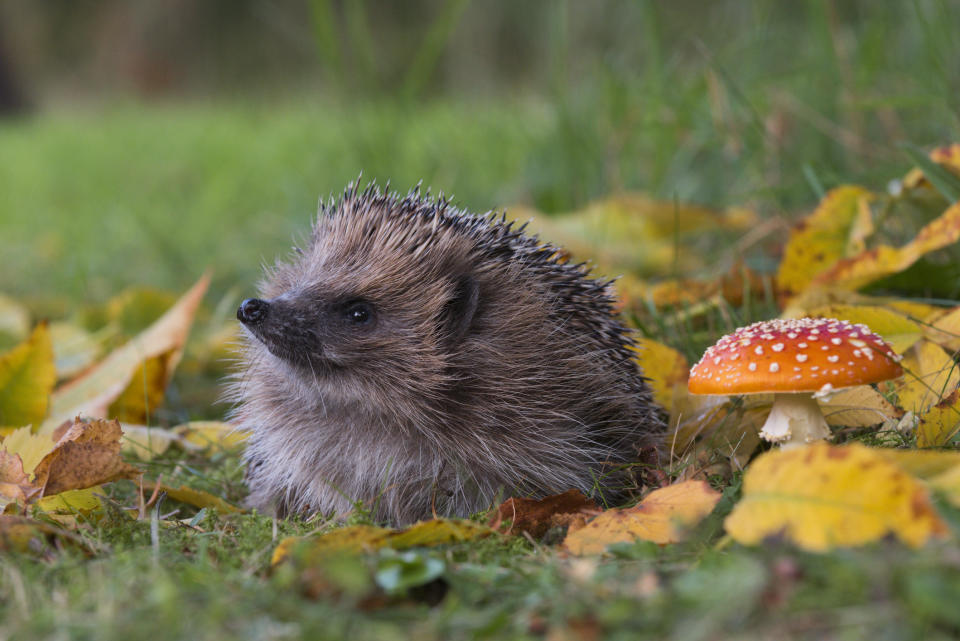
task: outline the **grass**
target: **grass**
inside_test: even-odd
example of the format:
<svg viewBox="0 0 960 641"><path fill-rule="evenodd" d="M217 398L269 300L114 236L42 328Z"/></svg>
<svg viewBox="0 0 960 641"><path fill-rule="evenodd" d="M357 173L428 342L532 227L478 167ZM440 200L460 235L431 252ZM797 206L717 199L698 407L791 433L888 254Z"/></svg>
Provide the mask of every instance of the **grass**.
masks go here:
<svg viewBox="0 0 960 641"><path fill-rule="evenodd" d="M307 95L155 105L128 103L50 109L32 119L0 122L0 290L30 302L39 315L65 316L133 285L180 291L211 265L216 277L212 302L251 292L262 261L270 261L308 228L318 197L338 191L361 172L404 190L420 180L478 211L521 201L555 213L622 189L642 189L664 199L692 200L715 206L748 205L787 219L813 205L825 189L849 181L879 189L911 161L901 142L924 147L960 138L955 96L959 85L956 4L920 0L902 3L721 3L710 9L639 4L640 23L623 22L637 48L584 57L558 39L555 52L571 69L570 79L559 75L552 92L430 98L418 103L379 96L362 100ZM370 598L380 556L345 560L314 577L269 567L275 524L267 517L201 515L197 529L170 526L152 538L149 521L131 521L110 511L82 521L81 536L105 550L92 560L69 546L0 557L0 639L327 638L602 638L710 639L727 638L947 639L960 635L957 607L960 558L955 541L912 551L892 542L812 556L777 544L749 550L719 539L716 518L694 543L663 548L642 544L620 548L613 560L581 561L563 558L554 548L520 539L469 544L417 553L443 561L447 596L433 608L412 594L379 601ZM242 471L237 458L181 459L170 457L150 469L233 500L243 498ZM711 339L652 313L649 331L694 356ZM222 408L197 401L180 378L167 398L180 398L169 420L220 414ZM279 536L311 532L317 524L293 520L276 523ZM107 490L119 505L133 505L133 485L119 482ZM768 316L772 302L761 298L739 313L745 320ZM196 510L167 502L163 509L191 519Z"/></svg>

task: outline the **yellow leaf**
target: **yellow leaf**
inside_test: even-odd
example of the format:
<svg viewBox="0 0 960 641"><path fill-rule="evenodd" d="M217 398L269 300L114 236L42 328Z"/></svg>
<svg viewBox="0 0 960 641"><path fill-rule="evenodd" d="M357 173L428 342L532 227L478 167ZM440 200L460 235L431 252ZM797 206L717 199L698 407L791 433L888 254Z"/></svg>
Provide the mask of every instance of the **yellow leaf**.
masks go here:
<svg viewBox="0 0 960 641"><path fill-rule="evenodd" d="M955 390L960 382L960 373L952 357L939 346L928 341L921 341L907 351L901 364L907 374L897 382L897 391L900 408L922 416L928 408L938 403Z"/></svg>
<svg viewBox="0 0 960 641"><path fill-rule="evenodd" d="M602 554L610 544L643 540L664 544L683 540L685 532L699 522L713 510L721 495L702 481L686 481L653 491L637 507L621 510L607 510L583 527L568 533L563 543L563 548L576 555Z"/></svg>
<svg viewBox="0 0 960 641"><path fill-rule="evenodd" d="M165 452L173 442L180 442L182 438L171 430L140 425L133 425L124 423L122 427L124 432L123 439L123 451L135 454L140 460L149 461Z"/></svg>
<svg viewBox="0 0 960 641"><path fill-rule="evenodd" d="M48 434L34 434L30 427L26 426L15 431L3 440L2 449L11 454L16 454L20 456L24 470L28 475L32 475L37 465L53 448L55 443Z"/></svg>
<svg viewBox="0 0 960 641"><path fill-rule="evenodd" d="M275 565L289 558L294 549L312 561L335 555L369 552L384 547L400 550L412 547L428 547L478 539L496 533L490 527L467 520L457 519L435 519L420 522L400 530L365 525L349 526L316 536L292 537L285 539L275 548L271 563Z"/></svg>
<svg viewBox="0 0 960 641"><path fill-rule="evenodd" d="M39 324L27 341L0 356L0 425L18 427L30 424L37 425L43 420L47 412L49 397L56 379L53 356L53 351L48 329L46 324Z"/></svg>
<svg viewBox="0 0 960 641"><path fill-rule="evenodd" d="M923 333L921 326L895 311L884 307L835 304L814 309L807 315L846 320L854 324L861 323L867 325L873 332L879 335L887 341L896 353L901 354L907 350L921 338Z"/></svg>
<svg viewBox="0 0 960 641"><path fill-rule="evenodd" d="M960 465L956 465L939 475L932 478L929 482L930 487L944 494L949 502L956 507L960 507Z"/></svg>
<svg viewBox="0 0 960 641"><path fill-rule="evenodd" d="M8 296L0 294L0 340L6 345L20 342L28 335L30 328L30 315L26 307Z"/></svg>
<svg viewBox="0 0 960 641"><path fill-rule="evenodd" d="M208 449L212 452L234 450L243 445L250 434L238 430L233 424L215 421L192 421L174 427L173 431L186 441L204 449Z"/></svg>
<svg viewBox="0 0 960 641"><path fill-rule="evenodd" d="M96 486L80 490L70 490L42 498L37 503L38 507L45 512L52 513L64 513L71 514L76 512L87 513L101 508L101 502L97 494L102 493L102 488Z"/></svg>
<svg viewBox="0 0 960 641"><path fill-rule="evenodd" d="M951 352L955 352L960 350L960 307L956 307L948 312L936 318L932 323L932 327L925 327L925 334L928 339L942 346Z"/></svg>
<svg viewBox="0 0 960 641"><path fill-rule="evenodd" d="M169 365L177 350L172 349L168 351L146 359L140 363L123 392L109 405L107 416L125 423L148 424L151 416L162 403L170 372Z"/></svg>
<svg viewBox="0 0 960 641"><path fill-rule="evenodd" d="M861 385L842 389L819 402L825 418L830 425L852 427L865 427L882 423L887 420L901 417L903 413L890 403L879 393L868 385Z"/></svg>
<svg viewBox="0 0 960 641"><path fill-rule="evenodd" d="M242 510L221 498L207 492L195 489L185 485L175 487L162 483L144 480L143 485L144 490L151 492L158 488L171 498L201 508L214 508L223 514L241 512Z"/></svg>
<svg viewBox="0 0 960 641"><path fill-rule="evenodd" d="M365 525L357 525L337 529L318 536L290 537L283 539L274 550L271 560L273 566L289 559L295 548L300 554L304 554L309 558L321 558L325 556L345 554L356 554L372 551L383 547L385 538L393 531L387 528Z"/></svg>
<svg viewBox="0 0 960 641"><path fill-rule="evenodd" d="M862 545L892 534L909 545L916 547L946 532L946 526L932 507L925 487L877 451L858 444L835 448L823 442L804 447L767 452L753 462L743 478L743 497L725 521L727 532L738 542L753 546L768 537L781 535L801 548L813 551L825 551L838 546Z"/></svg>
<svg viewBox="0 0 960 641"><path fill-rule="evenodd" d="M816 277L815 284L823 284L846 289L858 289L884 277L904 271L925 254L955 243L960 237L960 203L955 203L937 218L923 227L912 241L898 248L882 245L842 260Z"/></svg>
<svg viewBox="0 0 960 641"><path fill-rule="evenodd" d="M927 480L940 475L952 468L960 465L960 452L952 451L935 451L927 450L879 448L874 451L882 457L894 463L911 475L921 479Z"/></svg>
<svg viewBox="0 0 960 641"><path fill-rule="evenodd" d="M917 447L937 447L945 445L960 431L960 405L958 405L958 391L954 390L951 394L919 415L920 422L917 428Z"/></svg>
<svg viewBox="0 0 960 641"><path fill-rule="evenodd" d="M860 210L861 202L869 202L873 197L869 190L856 186L848 185L836 188L827 193L814 212L805 218L792 233L784 249L784 254L778 270L777 279L778 291L787 298L797 295L808 287L816 276L829 268L846 255L845 252L850 241L850 232Z"/></svg>
<svg viewBox="0 0 960 641"><path fill-rule="evenodd" d="M652 339L638 338L635 360L640 364L652 390L656 402L668 411L672 406L674 387L679 383L685 383L689 372L689 365L685 357L677 351Z"/></svg>
<svg viewBox="0 0 960 641"><path fill-rule="evenodd" d="M87 373L58 389L52 398L50 416L44 423L41 431L50 432L63 422L77 415L102 416L106 414L108 406L126 389L136 370L145 359L173 351L167 363L167 376L171 375L179 361L195 313L209 283L209 275L204 275L171 309L142 333L109 355Z"/></svg>
<svg viewBox="0 0 960 641"><path fill-rule="evenodd" d="M387 540L388 547L400 550L412 547L433 546L473 540L488 536L493 533L492 529L485 525L468 520L440 518L419 522L405 529L392 533Z"/></svg>
<svg viewBox="0 0 960 641"><path fill-rule="evenodd" d="M50 335L53 346L56 373L58 378L62 380L71 378L82 372L93 364L102 351L102 342L85 329L79 326L64 322L52 322L49 327Z"/></svg>

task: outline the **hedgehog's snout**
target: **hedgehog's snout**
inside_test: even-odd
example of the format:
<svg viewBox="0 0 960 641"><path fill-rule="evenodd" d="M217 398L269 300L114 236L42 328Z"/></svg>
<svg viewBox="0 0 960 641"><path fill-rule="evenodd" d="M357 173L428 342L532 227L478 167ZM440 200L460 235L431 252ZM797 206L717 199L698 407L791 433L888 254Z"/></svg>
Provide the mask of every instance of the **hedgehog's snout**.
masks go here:
<svg viewBox="0 0 960 641"><path fill-rule="evenodd" d="M245 325L249 325L259 324L267 315L270 305L267 301L255 298L243 300L237 311L237 319Z"/></svg>

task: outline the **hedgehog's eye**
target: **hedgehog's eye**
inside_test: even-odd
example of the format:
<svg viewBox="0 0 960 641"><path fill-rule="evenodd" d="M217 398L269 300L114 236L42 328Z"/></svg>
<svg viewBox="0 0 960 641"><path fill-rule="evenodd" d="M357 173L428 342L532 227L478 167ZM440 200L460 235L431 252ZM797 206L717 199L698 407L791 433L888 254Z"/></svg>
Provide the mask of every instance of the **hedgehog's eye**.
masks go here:
<svg viewBox="0 0 960 641"><path fill-rule="evenodd" d="M345 314L347 321L354 325L366 325L373 319L373 313L371 305L365 302L356 302L349 305L346 309Z"/></svg>

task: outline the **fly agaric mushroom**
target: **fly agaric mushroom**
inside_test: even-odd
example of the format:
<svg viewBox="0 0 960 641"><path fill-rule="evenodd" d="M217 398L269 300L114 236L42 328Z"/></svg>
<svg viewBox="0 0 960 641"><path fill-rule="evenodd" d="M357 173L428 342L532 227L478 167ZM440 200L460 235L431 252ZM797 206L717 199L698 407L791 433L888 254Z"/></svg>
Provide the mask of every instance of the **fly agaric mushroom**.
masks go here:
<svg viewBox="0 0 960 641"><path fill-rule="evenodd" d="M813 393L825 394L834 389L888 380L902 375L901 359L884 340L864 325L833 319L776 319L752 324L721 338L690 371L688 390L694 394L745 394L774 393L774 401L770 414L759 435L769 441L782 443L784 447L800 445L829 437L831 433Z"/></svg>

